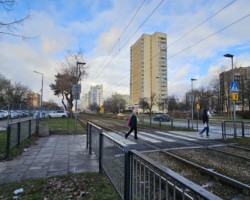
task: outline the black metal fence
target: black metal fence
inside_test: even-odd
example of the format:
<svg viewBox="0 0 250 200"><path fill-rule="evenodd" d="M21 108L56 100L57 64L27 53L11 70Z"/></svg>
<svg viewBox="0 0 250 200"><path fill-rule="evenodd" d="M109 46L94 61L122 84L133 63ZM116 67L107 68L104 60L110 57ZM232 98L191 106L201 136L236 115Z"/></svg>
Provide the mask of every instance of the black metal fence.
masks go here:
<svg viewBox="0 0 250 200"><path fill-rule="evenodd" d="M236 121L223 121L222 124L222 139L231 138L237 138L246 137L250 137L250 122Z"/></svg>
<svg viewBox="0 0 250 200"><path fill-rule="evenodd" d="M104 133L101 128L91 123L88 123L87 128L87 146L89 149L89 153L95 153L99 160L99 171L106 173L115 188L121 199L129 200L140 199L211 199L215 200L220 198L201 187L181 176L169 169L155 162L146 156L135 150L129 150L127 145Z"/></svg>
<svg viewBox="0 0 250 200"><path fill-rule="evenodd" d="M7 131L7 138L6 153L6 157L10 156L9 155L10 149L17 146L24 140L31 137L31 135L36 133L37 131L38 124L38 120L34 119L29 119L31 120L22 121L8 124Z"/></svg>

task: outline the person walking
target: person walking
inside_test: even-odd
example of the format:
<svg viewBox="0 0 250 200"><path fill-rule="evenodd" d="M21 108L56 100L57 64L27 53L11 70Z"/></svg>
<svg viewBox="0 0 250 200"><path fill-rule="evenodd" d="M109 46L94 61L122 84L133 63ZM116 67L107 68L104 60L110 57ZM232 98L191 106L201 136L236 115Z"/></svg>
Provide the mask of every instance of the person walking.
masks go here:
<svg viewBox="0 0 250 200"><path fill-rule="evenodd" d="M208 122L209 124L209 117L208 112L205 108L203 111L203 122L204 126L203 130L199 133L201 137L204 135L202 135L206 130L206 135L209 136L209 127Z"/></svg>
<svg viewBox="0 0 250 200"><path fill-rule="evenodd" d="M133 113L131 117L130 118L129 124L130 128L129 130L125 135L125 139L127 139L127 138L133 130L134 132L134 139L138 139L137 136L137 116L136 118L137 110L135 109L133 109Z"/></svg>

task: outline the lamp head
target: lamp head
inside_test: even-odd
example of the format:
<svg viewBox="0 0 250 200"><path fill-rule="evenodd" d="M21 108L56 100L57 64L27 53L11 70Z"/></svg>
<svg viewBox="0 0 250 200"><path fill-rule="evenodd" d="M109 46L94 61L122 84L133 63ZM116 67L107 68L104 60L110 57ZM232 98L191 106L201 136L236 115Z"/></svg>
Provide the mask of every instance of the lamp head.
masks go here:
<svg viewBox="0 0 250 200"><path fill-rule="evenodd" d="M225 54L224 57L234 58L233 57L235 56L231 54Z"/></svg>
<svg viewBox="0 0 250 200"><path fill-rule="evenodd" d="M78 62L77 60L77 65L85 65L87 63L83 62Z"/></svg>

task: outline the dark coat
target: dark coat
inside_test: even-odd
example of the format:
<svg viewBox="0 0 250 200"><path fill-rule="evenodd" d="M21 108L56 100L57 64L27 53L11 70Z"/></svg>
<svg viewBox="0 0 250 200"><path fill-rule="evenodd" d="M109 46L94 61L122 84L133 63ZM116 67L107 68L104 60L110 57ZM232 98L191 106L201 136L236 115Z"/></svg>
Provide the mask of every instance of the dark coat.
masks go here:
<svg viewBox="0 0 250 200"><path fill-rule="evenodd" d="M136 115L132 114L132 116L130 118L130 127L134 127L132 128L137 127L137 119Z"/></svg>
<svg viewBox="0 0 250 200"><path fill-rule="evenodd" d="M207 123L207 125L209 121L209 117L208 114L206 110L204 110L203 115L203 123Z"/></svg>

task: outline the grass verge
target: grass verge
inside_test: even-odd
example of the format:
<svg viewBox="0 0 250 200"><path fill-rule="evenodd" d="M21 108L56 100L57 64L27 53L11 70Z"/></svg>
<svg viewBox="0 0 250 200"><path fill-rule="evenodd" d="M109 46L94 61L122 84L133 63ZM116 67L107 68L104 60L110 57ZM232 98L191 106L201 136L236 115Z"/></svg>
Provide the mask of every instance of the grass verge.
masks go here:
<svg viewBox="0 0 250 200"><path fill-rule="evenodd" d="M7 138L7 131L0 131L0 160L2 160L6 155Z"/></svg>
<svg viewBox="0 0 250 200"><path fill-rule="evenodd" d="M98 173L82 173L80 174L71 174L64 176L52 177L44 179L27 180L20 183L15 183L5 184L1 185L0 190L0 199L12 199L16 196L20 196L18 197L23 200L33 199L31 200L40 199L51 199L55 200L68 199L108 200L115 200L119 199L119 197L111 184L108 179L104 176ZM24 192L18 195L14 195L14 191L23 187Z"/></svg>
<svg viewBox="0 0 250 200"><path fill-rule="evenodd" d="M78 122L76 128L75 125L75 119L69 118L46 118L48 119L44 119L40 120L40 125L48 125L50 133L57 133L57 134L61 132L62 133L76 133L74 132L80 133L84 133L85 131L85 130Z"/></svg>

